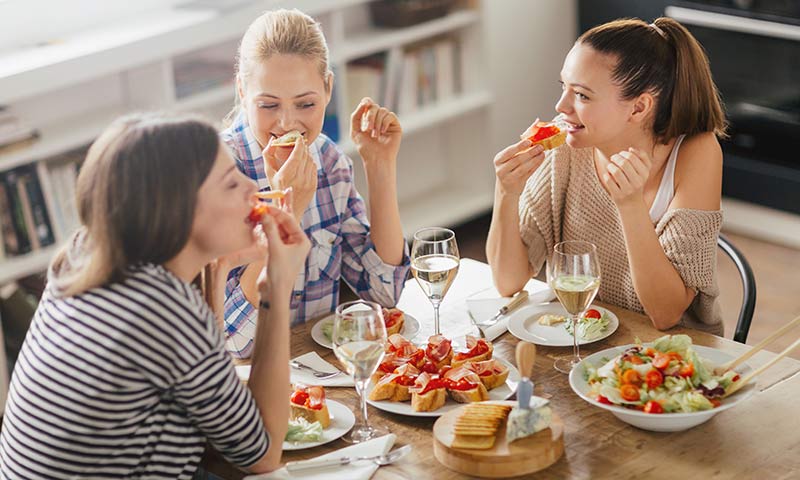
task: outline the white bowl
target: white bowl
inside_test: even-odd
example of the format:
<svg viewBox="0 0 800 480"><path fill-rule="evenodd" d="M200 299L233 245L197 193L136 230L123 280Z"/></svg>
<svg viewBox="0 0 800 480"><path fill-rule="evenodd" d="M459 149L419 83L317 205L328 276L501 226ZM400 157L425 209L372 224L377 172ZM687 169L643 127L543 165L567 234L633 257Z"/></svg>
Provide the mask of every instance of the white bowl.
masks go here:
<svg viewBox="0 0 800 480"><path fill-rule="evenodd" d="M585 366L587 362L597 367L617 356L634 345L627 345L612 348L601 351L584 358L570 373L569 378L571 388L583 399L593 405L609 411L621 420L634 426L646 430L665 432L683 431L706 422L719 412L729 409L748 398L756 391L756 383L751 383L743 387L733 395L722 400L722 404L718 407L709 410L687 413L674 413L652 414L613 405L609 405L598 402L589 394L590 387L585 378ZM693 347L699 356L708 361L711 367L722 364L733 359L732 355L712 348L694 345ZM752 369L745 363L735 369L742 377Z"/></svg>

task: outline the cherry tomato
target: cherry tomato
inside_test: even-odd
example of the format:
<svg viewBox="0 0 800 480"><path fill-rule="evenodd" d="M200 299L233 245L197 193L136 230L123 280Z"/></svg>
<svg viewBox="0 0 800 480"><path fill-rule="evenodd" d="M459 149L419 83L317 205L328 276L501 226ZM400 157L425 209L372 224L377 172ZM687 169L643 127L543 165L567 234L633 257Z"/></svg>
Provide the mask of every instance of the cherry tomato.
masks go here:
<svg viewBox="0 0 800 480"><path fill-rule="evenodd" d="M611 405L612 405L612 403L609 399L604 396L600 395L599 394L596 398L596 401L602 404Z"/></svg>
<svg viewBox="0 0 800 480"><path fill-rule="evenodd" d="M260 202L252 208L250 213L248 217L249 222L255 225L261 222L262 217L266 214L269 208L265 203Z"/></svg>
<svg viewBox="0 0 800 480"><path fill-rule="evenodd" d="M691 377L694 373L694 367L693 363L686 363L679 371L679 376L684 377Z"/></svg>
<svg viewBox="0 0 800 480"><path fill-rule="evenodd" d="M645 404L644 413L659 414L664 412L662 405L656 401L650 400Z"/></svg>
<svg viewBox="0 0 800 480"><path fill-rule="evenodd" d="M588 309L583 316L584 318L591 319L597 319L601 318L601 314L598 310L594 309Z"/></svg>
<svg viewBox="0 0 800 480"><path fill-rule="evenodd" d="M291 403L298 405L305 406L308 400L309 396L307 392L301 391L295 391L291 397Z"/></svg>
<svg viewBox="0 0 800 480"><path fill-rule="evenodd" d="M722 402L718 399L709 399L710 402L713 406L715 408L720 406Z"/></svg>
<svg viewBox="0 0 800 480"><path fill-rule="evenodd" d="M629 384L637 386L642 384L642 380L639 374L636 370L630 369L624 372L622 376L622 383Z"/></svg>
<svg viewBox="0 0 800 480"><path fill-rule="evenodd" d="M661 370L665 369L669 364L671 357L668 355L660 353L656 353L656 354L652 362L653 366Z"/></svg>
<svg viewBox="0 0 800 480"><path fill-rule="evenodd" d="M625 384L620 387L620 393L623 399L627 401L635 401L639 400L640 396L639 391L636 387L630 384Z"/></svg>
<svg viewBox="0 0 800 480"><path fill-rule="evenodd" d="M645 351L645 355L652 357L653 357L656 355L656 351L652 348L648 347Z"/></svg>
<svg viewBox="0 0 800 480"><path fill-rule="evenodd" d="M633 355L627 360L631 363L635 365L639 365L644 363L642 359L638 356L637 355Z"/></svg>
<svg viewBox="0 0 800 480"><path fill-rule="evenodd" d="M663 374L658 370L654 369L647 372L645 376L645 381L650 389L654 389L663 384L664 379Z"/></svg>

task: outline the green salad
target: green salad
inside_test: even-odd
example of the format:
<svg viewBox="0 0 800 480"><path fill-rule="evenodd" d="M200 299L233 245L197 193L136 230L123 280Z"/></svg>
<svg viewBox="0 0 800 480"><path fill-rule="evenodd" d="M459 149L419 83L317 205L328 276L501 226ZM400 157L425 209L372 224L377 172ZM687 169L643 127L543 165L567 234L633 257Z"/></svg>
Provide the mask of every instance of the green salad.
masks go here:
<svg viewBox="0 0 800 480"><path fill-rule="evenodd" d="M578 319L577 326L578 334L579 338L590 341L601 337L607 329L610 322L607 312L600 313L599 310L591 309L586 311L582 317ZM565 322L565 328L570 335L573 335L573 331L572 322Z"/></svg>
<svg viewBox="0 0 800 480"><path fill-rule="evenodd" d="M305 418L299 417L300 418L289 420L288 432L285 437L285 441L292 442L317 442L322 440L323 428L319 421L309 422Z"/></svg>
<svg viewBox="0 0 800 480"><path fill-rule="evenodd" d="M720 405L727 389L740 378L736 372L728 371L721 375L714 375L712 366L697 354L692 345L691 338L686 335L667 335L657 339L649 345L638 343L599 367L586 363L585 377L591 388L590 394L600 403L617 405L650 413L693 412L712 409Z"/></svg>

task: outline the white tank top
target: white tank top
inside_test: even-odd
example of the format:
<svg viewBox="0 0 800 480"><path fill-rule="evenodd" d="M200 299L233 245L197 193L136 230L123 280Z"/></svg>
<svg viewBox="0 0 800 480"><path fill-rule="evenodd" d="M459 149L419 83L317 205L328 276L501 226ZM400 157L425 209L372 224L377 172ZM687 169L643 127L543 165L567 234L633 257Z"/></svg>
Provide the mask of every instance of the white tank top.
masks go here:
<svg viewBox="0 0 800 480"><path fill-rule="evenodd" d="M649 212L651 220L654 224L660 220L666 212L674 196L674 175L676 162L679 148L685 136L681 134L677 139L668 159L665 168L660 185L655 198Z"/></svg>

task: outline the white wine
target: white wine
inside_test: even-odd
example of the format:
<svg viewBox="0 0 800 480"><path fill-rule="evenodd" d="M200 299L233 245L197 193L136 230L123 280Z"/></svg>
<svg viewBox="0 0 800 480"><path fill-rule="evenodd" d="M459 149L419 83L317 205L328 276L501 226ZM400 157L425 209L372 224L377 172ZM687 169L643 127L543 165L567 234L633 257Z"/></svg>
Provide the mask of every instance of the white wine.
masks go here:
<svg viewBox="0 0 800 480"><path fill-rule="evenodd" d="M552 283L552 287L561 303L568 312L573 315L578 315L584 311L592 302L599 288L600 283L600 279L595 276L558 276Z"/></svg>
<svg viewBox="0 0 800 480"><path fill-rule="evenodd" d="M432 254L418 257L412 260L411 268L414 275L425 294L433 301L441 301L449 289L456 276L459 265L459 260L456 256Z"/></svg>
<svg viewBox="0 0 800 480"><path fill-rule="evenodd" d="M343 364L349 374L351 374L356 382L368 380L377 368L384 356L384 347L382 342L373 340L355 341L340 345L336 345L334 349L336 356Z"/></svg>

